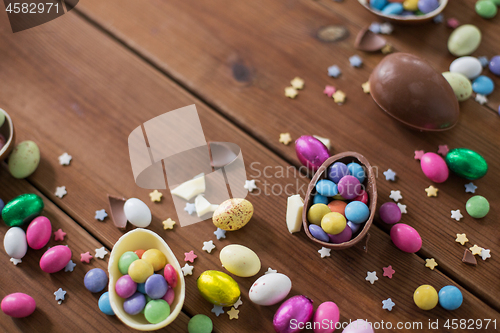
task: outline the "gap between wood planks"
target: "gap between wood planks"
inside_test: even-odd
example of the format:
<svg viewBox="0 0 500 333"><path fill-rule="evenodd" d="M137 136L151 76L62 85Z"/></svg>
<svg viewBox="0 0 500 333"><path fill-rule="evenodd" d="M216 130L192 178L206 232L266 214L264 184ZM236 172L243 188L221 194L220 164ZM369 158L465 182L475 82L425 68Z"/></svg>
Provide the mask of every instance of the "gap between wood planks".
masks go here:
<svg viewBox="0 0 500 333"><path fill-rule="evenodd" d="M298 161L289 159L253 133L252 131L248 131L244 126L238 124L236 120L226 114L214 104L206 100L198 93L186 85L181 81L170 75L168 71L164 69L152 58L143 53L132 45L126 42L124 39L108 30L96 21L75 7L73 13L81 18L95 28L119 44L177 85L218 114L229 121L232 126L245 133L260 144L266 149L270 151L276 156L292 166L299 169L302 174L306 175L305 171L301 170ZM490 307L498 311L498 309L486 299L479 294L467 288L448 271L437 268L442 274L461 286ZM67 215L88 233L98 240L102 243L107 243L107 242L88 230L88 229L76 222L72 216L55 202L49 199L52 202ZM314 6L319 6L337 16L339 15L326 5L316 0ZM421 251L414 254L424 261L428 257ZM47 193L39 189L33 183L29 181L30 185L37 189L48 198ZM389 234L389 230L385 230L375 224L374 227L381 229L384 233ZM183 308L181 311L190 317L194 316ZM486 110L495 111L487 105L483 105ZM361 29L359 25L352 22L357 27Z"/></svg>

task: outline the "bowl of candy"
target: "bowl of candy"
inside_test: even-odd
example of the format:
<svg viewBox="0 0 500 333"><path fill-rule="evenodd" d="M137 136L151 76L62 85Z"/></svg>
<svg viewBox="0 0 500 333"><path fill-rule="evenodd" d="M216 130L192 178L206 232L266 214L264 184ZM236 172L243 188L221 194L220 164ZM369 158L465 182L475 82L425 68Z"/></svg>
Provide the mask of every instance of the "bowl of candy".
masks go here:
<svg viewBox="0 0 500 333"><path fill-rule="evenodd" d="M406 0L402 1L390 0L358 0L363 7L385 21L406 24L417 24L429 22L443 11L449 0Z"/></svg>
<svg viewBox="0 0 500 333"><path fill-rule="evenodd" d="M14 147L15 137L14 127L11 119L7 112L0 108L0 162L4 160L10 153Z"/></svg>
<svg viewBox="0 0 500 333"><path fill-rule="evenodd" d="M147 229L137 228L123 235L115 244L110 255L108 266L109 278L109 296L111 307L118 318L129 327L143 331L151 331L160 329L170 324L179 314L183 306L185 295L185 282L179 263L171 250L164 240L157 234Z"/></svg>
<svg viewBox="0 0 500 333"><path fill-rule="evenodd" d="M345 249L353 246L366 237L375 215L377 198L376 181L374 173L370 164L364 156L355 152L344 152L328 158L318 169L310 182L305 198L302 219L304 230L310 239L324 247L339 250Z"/></svg>

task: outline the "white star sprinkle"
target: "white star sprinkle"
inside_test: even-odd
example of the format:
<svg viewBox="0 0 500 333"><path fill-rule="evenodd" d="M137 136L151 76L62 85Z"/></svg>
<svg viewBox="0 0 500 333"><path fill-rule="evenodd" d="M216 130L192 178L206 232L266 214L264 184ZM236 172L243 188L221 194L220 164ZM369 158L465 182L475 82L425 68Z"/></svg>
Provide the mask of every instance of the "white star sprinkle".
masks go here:
<svg viewBox="0 0 500 333"><path fill-rule="evenodd" d="M468 193L475 193L475 191L477 188L476 184L475 186L472 182L469 183L464 185L465 187L465 192Z"/></svg>
<svg viewBox="0 0 500 333"><path fill-rule="evenodd" d="M382 309L385 309L389 311L392 311L392 309L395 305L395 304L392 300L391 298L386 299L388 300L384 300L382 301L383 305Z"/></svg>
<svg viewBox="0 0 500 333"><path fill-rule="evenodd" d="M22 260L21 259L11 258L10 259L10 260L13 264L17 266L19 263L22 263Z"/></svg>
<svg viewBox="0 0 500 333"><path fill-rule="evenodd" d="M393 31L393 26L389 23L382 23L380 26L380 32L383 34L391 34Z"/></svg>
<svg viewBox="0 0 500 333"><path fill-rule="evenodd" d="M65 152L65 153L58 157L60 165L69 165L72 159L72 156Z"/></svg>
<svg viewBox="0 0 500 333"><path fill-rule="evenodd" d="M205 252L211 253L211 252L216 246L214 245L212 240L204 242L203 241L203 245L202 250L207 251Z"/></svg>
<svg viewBox="0 0 500 333"><path fill-rule="evenodd" d="M323 247L319 250L318 251L319 254L320 252L321 258L327 257L330 257L331 249Z"/></svg>
<svg viewBox="0 0 500 333"><path fill-rule="evenodd" d="M103 245L102 247L95 250L95 258L104 259L104 256L108 253Z"/></svg>
<svg viewBox="0 0 500 333"><path fill-rule="evenodd" d="M186 205L184 209L184 211L189 212L187 213L191 215L196 211L196 207L194 203L186 203Z"/></svg>
<svg viewBox="0 0 500 333"><path fill-rule="evenodd" d="M463 218L463 216L460 211L461 210L451 210L451 218L455 219L456 221L460 221L461 218Z"/></svg>
<svg viewBox="0 0 500 333"><path fill-rule="evenodd" d="M266 270L265 274L270 274L277 273L277 270L273 270L270 266L267 271Z"/></svg>
<svg viewBox="0 0 500 333"><path fill-rule="evenodd" d="M255 179L251 180L246 180L245 183L244 188L248 190L250 192L251 192L258 187L256 186L255 182Z"/></svg>
<svg viewBox="0 0 500 333"><path fill-rule="evenodd" d="M485 260L489 258L491 258L490 251L491 250L487 249L482 248L480 255L483 260Z"/></svg>
<svg viewBox="0 0 500 333"><path fill-rule="evenodd" d="M215 234L218 240L219 240L223 238L226 238L225 233L226 235L226 230L225 230L218 228L217 229L214 233L214 236Z"/></svg>
<svg viewBox="0 0 500 333"><path fill-rule="evenodd" d="M487 103L488 101L487 97L485 95L477 94L476 93L475 101L479 103L481 105L483 105Z"/></svg>
<svg viewBox="0 0 500 333"><path fill-rule="evenodd" d="M191 275L192 275L192 271L193 273L194 266L189 265L187 262L184 267L181 268L182 271L184 276Z"/></svg>
<svg viewBox="0 0 500 333"><path fill-rule="evenodd" d="M73 272L74 268L76 265L71 259L65 267L64 270L66 272L70 271L68 272Z"/></svg>
<svg viewBox="0 0 500 333"><path fill-rule="evenodd" d="M394 200L396 202L397 202L402 199L403 199L403 198L400 191L399 190L393 191L395 190L391 190L391 195L388 197Z"/></svg>
<svg viewBox="0 0 500 333"><path fill-rule="evenodd" d="M397 203L397 205L400 209L402 214L407 214L407 205L401 204L402 203Z"/></svg>
<svg viewBox="0 0 500 333"><path fill-rule="evenodd" d="M211 311L213 313L218 317L219 315L224 313L224 311L222 306L214 305L214 306Z"/></svg>
<svg viewBox="0 0 500 333"><path fill-rule="evenodd" d="M383 172L384 175L387 181L388 180L395 181L395 178L396 174L393 170L389 168L388 170Z"/></svg>
<svg viewBox="0 0 500 333"><path fill-rule="evenodd" d="M102 210L97 210L95 213L95 219L98 220L103 221L108 215L105 210L106 209L100 209Z"/></svg>
<svg viewBox="0 0 500 333"><path fill-rule="evenodd" d="M60 186L62 187L56 187L56 190L55 195L60 198L61 198L67 194L67 191L65 186Z"/></svg>
<svg viewBox="0 0 500 333"><path fill-rule="evenodd" d="M367 272L367 278L366 276L365 280L370 282L373 285L376 280L377 282L378 278L376 275L376 271L372 271L374 272Z"/></svg>
<svg viewBox="0 0 500 333"><path fill-rule="evenodd" d="M240 305L241 305L243 304L241 300L241 297L239 297L239 298L233 306L236 310Z"/></svg>

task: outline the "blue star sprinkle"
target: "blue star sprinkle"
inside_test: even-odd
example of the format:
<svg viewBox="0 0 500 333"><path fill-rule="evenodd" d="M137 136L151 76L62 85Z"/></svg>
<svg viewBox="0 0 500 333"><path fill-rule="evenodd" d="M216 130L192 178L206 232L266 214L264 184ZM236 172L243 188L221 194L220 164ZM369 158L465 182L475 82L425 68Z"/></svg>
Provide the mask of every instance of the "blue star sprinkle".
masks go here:
<svg viewBox="0 0 500 333"><path fill-rule="evenodd" d="M392 309L395 305L395 304L392 300L391 298L386 299L388 300L383 300L382 303L383 303L383 307L381 308L388 310L388 311L392 311Z"/></svg>
<svg viewBox="0 0 500 333"><path fill-rule="evenodd" d="M218 317L219 315L224 313L223 307L221 306L214 305L213 309L210 311L213 313Z"/></svg>
<svg viewBox="0 0 500 333"><path fill-rule="evenodd" d="M484 67L488 66L489 62L488 58L484 56L480 56L479 58L478 56L478 59L480 62L482 66L483 67Z"/></svg>
<svg viewBox="0 0 500 333"><path fill-rule="evenodd" d="M222 238L226 238L225 233L226 235L226 230L225 230L218 228L217 229L214 233L215 236L216 234L217 239L220 240Z"/></svg>
<svg viewBox="0 0 500 333"><path fill-rule="evenodd" d="M98 220L103 221L108 215L105 210L106 209L100 209L102 210L97 210L95 213L95 219Z"/></svg>
<svg viewBox="0 0 500 333"><path fill-rule="evenodd" d="M475 191L477 188L476 184L475 186L472 182L469 183L464 185L465 187L465 192L468 193L475 193Z"/></svg>
<svg viewBox="0 0 500 333"><path fill-rule="evenodd" d="M389 168L388 170L383 172L384 175L388 181L391 180L391 181L395 181L395 178L396 174L393 170Z"/></svg>
<svg viewBox="0 0 500 333"><path fill-rule="evenodd" d="M434 23L439 24L437 23L442 23L444 18L443 15L444 14L440 14L436 16L435 16L433 20Z"/></svg>
<svg viewBox="0 0 500 333"><path fill-rule="evenodd" d="M339 67L337 65L333 65L329 67L328 68L328 75L331 77L337 78L341 75L341 71Z"/></svg>
<svg viewBox="0 0 500 333"><path fill-rule="evenodd" d="M71 259L65 267L64 270L66 272L70 271L68 272L73 272L74 268L76 265Z"/></svg>
<svg viewBox="0 0 500 333"><path fill-rule="evenodd" d="M380 23L374 22L370 25L369 30L376 34L379 34L381 32L381 28Z"/></svg>
<svg viewBox="0 0 500 333"><path fill-rule="evenodd" d="M362 59L357 55L354 55L349 58L349 61L352 67L356 67L360 68L363 63Z"/></svg>
<svg viewBox="0 0 500 333"><path fill-rule="evenodd" d="M191 215L196 211L195 204L193 203L186 203L186 207L185 205L184 211L189 212L187 213Z"/></svg>
<svg viewBox="0 0 500 333"><path fill-rule="evenodd" d="M65 291L61 288L59 288L55 293L54 291L55 299L55 300L60 302L64 301L65 297L66 291Z"/></svg>

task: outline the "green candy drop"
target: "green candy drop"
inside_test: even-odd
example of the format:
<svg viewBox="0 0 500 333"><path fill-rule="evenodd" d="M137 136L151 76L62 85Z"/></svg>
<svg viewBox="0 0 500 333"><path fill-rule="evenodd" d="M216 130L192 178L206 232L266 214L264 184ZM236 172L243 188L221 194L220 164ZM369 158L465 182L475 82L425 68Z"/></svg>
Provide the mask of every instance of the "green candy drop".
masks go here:
<svg viewBox="0 0 500 333"><path fill-rule="evenodd" d="M144 310L144 315L147 321L152 324L156 324L161 322L165 320L170 314L170 306L165 300L161 299L153 300L148 302Z"/></svg>
<svg viewBox="0 0 500 333"><path fill-rule="evenodd" d="M475 7L476 13L482 17L487 19L492 18L497 15L497 11L498 11L496 6L495 3L490 0L481 0L477 2L476 1Z"/></svg>
<svg viewBox="0 0 500 333"><path fill-rule="evenodd" d="M121 255L118 261L118 268L121 274L125 275L128 274L128 269L130 265L133 261L138 260L139 258L137 254L131 251L127 251Z"/></svg>
<svg viewBox="0 0 500 333"><path fill-rule="evenodd" d="M188 332L191 333L211 333L213 329L213 324L211 319L207 316L202 314L198 314L191 318L188 324Z"/></svg>
<svg viewBox="0 0 500 333"><path fill-rule="evenodd" d="M2 218L8 226L20 226L31 221L40 214L44 207L43 201L38 195L34 194L23 194L8 202L5 206L2 211Z"/></svg>
<svg viewBox="0 0 500 333"><path fill-rule="evenodd" d="M488 200L482 196L477 195L472 197L467 201L466 205L466 209L469 215L474 218L482 218L486 216L488 214L490 207Z"/></svg>
<svg viewBox="0 0 500 333"><path fill-rule="evenodd" d="M445 159L449 169L455 173L459 176L470 180L474 180L483 177L486 173L488 169L487 163L483 157L475 151L465 148L457 148L449 151Z"/></svg>

